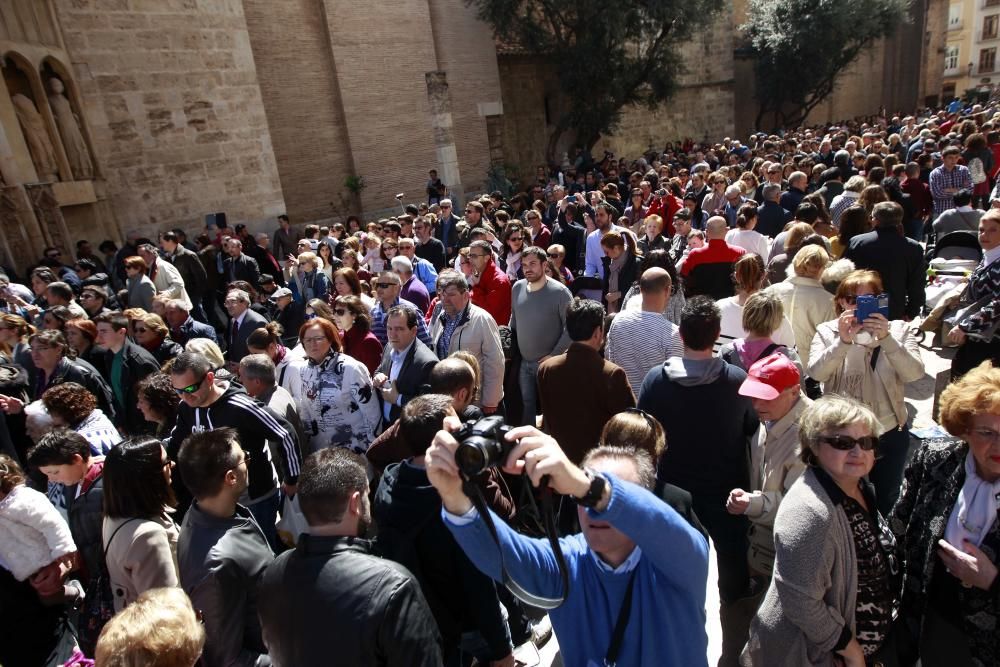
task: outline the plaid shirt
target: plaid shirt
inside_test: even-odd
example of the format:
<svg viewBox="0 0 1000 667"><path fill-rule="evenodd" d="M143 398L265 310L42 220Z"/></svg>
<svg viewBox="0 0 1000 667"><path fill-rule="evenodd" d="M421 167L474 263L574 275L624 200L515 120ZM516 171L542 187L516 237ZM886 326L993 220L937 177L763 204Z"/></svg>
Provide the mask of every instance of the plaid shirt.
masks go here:
<svg viewBox="0 0 1000 667"><path fill-rule="evenodd" d="M946 189L972 189L973 185L971 174L968 168L963 165L956 165L954 169L949 172L942 166L937 167L931 171L929 179L930 190L933 198L934 209L933 214L935 219L945 211L955 207L952 193L945 192Z"/></svg>

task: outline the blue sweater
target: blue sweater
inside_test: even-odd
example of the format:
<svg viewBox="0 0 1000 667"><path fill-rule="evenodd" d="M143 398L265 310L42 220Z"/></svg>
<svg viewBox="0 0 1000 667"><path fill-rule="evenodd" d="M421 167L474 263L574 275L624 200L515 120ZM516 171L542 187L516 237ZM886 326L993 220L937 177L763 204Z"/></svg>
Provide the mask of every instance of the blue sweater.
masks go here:
<svg viewBox="0 0 1000 667"><path fill-rule="evenodd" d="M707 667L707 636L705 630L705 599L708 568L708 547L706 539L669 506L644 489L607 474L613 488L610 503L603 513L588 510L593 520L606 521L631 538L641 550L633 593L631 613L618 659L619 665L657 667ZM602 665L629 581L629 572L611 572L600 565L581 533L559 540L569 569L570 593L563 605L549 613L565 665L584 667L590 660ZM493 518L504 553L504 563L511 578L528 591L543 597L557 597L562 591L557 562L546 540L529 538L516 533L494 514ZM446 518L445 522L475 566L496 580L501 581L500 560L496 545L481 517L461 526Z"/></svg>

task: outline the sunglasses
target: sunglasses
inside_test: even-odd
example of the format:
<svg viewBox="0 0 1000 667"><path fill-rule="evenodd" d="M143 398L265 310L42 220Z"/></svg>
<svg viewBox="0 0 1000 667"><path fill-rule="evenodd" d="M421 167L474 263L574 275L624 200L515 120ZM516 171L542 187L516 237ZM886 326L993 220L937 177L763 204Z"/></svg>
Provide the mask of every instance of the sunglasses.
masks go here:
<svg viewBox="0 0 1000 667"><path fill-rule="evenodd" d="M141 333L145 333L149 331L147 328L142 328L136 327L134 330L136 334Z"/></svg>
<svg viewBox="0 0 1000 667"><path fill-rule="evenodd" d="M178 388L174 387L174 391L179 395L188 394L192 394L198 391L204 381L206 376L203 376L200 380L193 384L182 388Z"/></svg>
<svg viewBox="0 0 1000 667"><path fill-rule="evenodd" d="M547 253L547 257L555 259L560 257L562 256L558 253Z"/></svg>
<svg viewBox="0 0 1000 667"><path fill-rule="evenodd" d="M509 240L515 242L519 242L523 241L523 237L517 236L519 237L515 237L513 236L509 238Z"/></svg>
<svg viewBox="0 0 1000 667"><path fill-rule="evenodd" d="M843 451L850 451L857 445L864 451L871 451L876 449L878 442L877 436L865 436L856 439L845 435L835 435L833 436L820 436L819 441L825 443L838 450Z"/></svg>
<svg viewBox="0 0 1000 667"><path fill-rule="evenodd" d="M395 283L387 282L379 282L377 283L376 284L376 288L381 289L387 289L393 286L395 286Z"/></svg>
<svg viewBox="0 0 1000 667"><path fill-rule="evenodd" d="M334 314L339 316L343 316L347 314L349 312L345 309L339 308L341 309L334 309Z"/></svg>

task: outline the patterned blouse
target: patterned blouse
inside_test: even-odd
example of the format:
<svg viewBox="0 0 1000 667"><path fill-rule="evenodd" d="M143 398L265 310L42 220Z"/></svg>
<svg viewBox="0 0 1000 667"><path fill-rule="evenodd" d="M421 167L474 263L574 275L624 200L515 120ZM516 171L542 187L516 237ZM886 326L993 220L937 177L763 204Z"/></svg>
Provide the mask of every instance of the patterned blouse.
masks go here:
<svg viewBox="0 0 1000 667"><path fill-rule="evenodd" d="M893 596L890 586L889 564L880 539L880 533L888 530L884 520L880 522L866 511L855 499L845 496L842 505L850 524L854 541L857 566L857 580L858 586L855 616L855 635L866 656L872 656L880 647L892 622Z"/></svg>
<svg viewBox="0 0 1000 667"><path fill-rule="evenodd" d="M347 447L355 452L363 455L372 441L381 418L379 402L373 395L373 388L368 370L362 363L351 357L331 350L320 364L308 361L301 369L301 384L294 393L303 427L310 437L312 451L330 447Z"/></svg>

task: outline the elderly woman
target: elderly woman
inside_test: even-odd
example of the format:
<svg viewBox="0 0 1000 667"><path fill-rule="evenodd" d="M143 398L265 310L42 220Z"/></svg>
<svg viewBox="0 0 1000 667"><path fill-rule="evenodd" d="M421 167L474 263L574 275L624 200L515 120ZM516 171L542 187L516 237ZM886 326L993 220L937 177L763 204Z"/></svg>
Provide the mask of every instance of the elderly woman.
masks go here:
<svg viewBox="0 0 1000 667"><path fill-rule="evenodd" d="M168 374L160 372L149 375L137 384L137 405L145 420L156 425L156 437L161 438L167 437L175 424L176 416L180 399L172 385Z"/></svg>
<svg viewBox="0 0 1000 667"><path fill-rule="evenodd" d="M333 307L334 321L339 330L345 354L363 363L371 375L375 373L381 363L383 348L376 336L371 331L371 318L370 311L356 295L337 296Z"/></svg>
<svg viewBox="0 0 1000 667"><path fill-rule="evenodd" d="M79 433L89 442L92 455L103 455L123 439L112 422L97 406L97 400L95 396L80 385L74 382L65 382L49 388L43 394L41 398L55 426L68 428Z"/></svg>
<svg viewBox="0 0 1000 667"><path fill-rule="evenodd" d="M360 454L364 453L373 439L382 417L379 402L374 394L369 371L361 362L343 353L340 337L334 324L324 318L315 318L304 323L298 334L309 362L301 370L301 376L297 385L289 388L297 404L302 424L310 438L314 451L328 447L346 447Z"/></svg>
<svg viewBox="0 0 1000 667"><path fill-rule="evenodd" d="M786 315L791 323L797 350L804 363L808 366L812 341L818 326L836 317L832 295L826 291L819 279L830 260L826 250L817 245L808 245L797 252L793 261L794 276L769 288L774 293L782 300Z"/></svg>
<svg viewBox="0 0 1000 667"><path fill-rule="evenodd" d="M148 266L144 259L138 256L132 256L125 259L127 302L128 308L141 308L147 311L152 311L152 301L156 294L156 288L153 282L146 274Z"/></svg>
<svg viewBox="0 0 1000 667"><path fill-rule="evenodd" d="M548 246L547 251L547 255L555 270L555 272L561 276L561 282L566 285L572 284L574 277L572 271L565 265L566 253L566 249L564 245L556 243ZM463 273L465 273L467 278L470 276L463 269Z"/></svg>
<svg viewBox="0 0 1000 667"><path fill-rule="evenodd" d="M857 298L864 295L876 295L882 293L882 282L877 272L860 270L851 273L840 283L835 296L837 318L818 325L808 356L808 372L811 377L823 383L825 393L836 393L856 400L870 407L878 418L879 458L870 478L877 491L880 511L887 516L898 496L909 445L908 417L904 397L904 384L923 378L924 368L916 339L911 335L909 325L901 320L888 321L881 313L875 313L860 323L855 316Z"/></svg>
<svg viewBox="0 0 1000 667"><path fill-rule="evenodd" d="M954 357L951 369L952 377L956 379L989 358L995 365L1000 365L1000 275L1000 231L1000 210L992 209L984 214L979 223L978 238L985 258L971 274L965 294L965 301L973 305L961 311L948 335L949 342L960 345Z"/></svg>
<svg viewBox="0 0 1000 667"><path fill-rule="evenodd" d="M289 261L285 269L287 282L295 300L302 303L306 303L315 298L326 299L329 291L329 281L322 269L322 262L314 252L301 252L296 260L297 266Z"/></svg>
<svg viewBox="0 0 1000 667"><path fill-rule="evenodd" d="M755 667L840 665L858 667L874 663L889 631L898 592L895 541L876 506L873 488L865 479L875 463L878 420L866 407L846 398L825 396L803 411L799 423L800 455L808 468L784 496L774 523L775 566L772 581L751 625L749 640L743 655L743 664Z"/></svg>
<svg viewBox="0 0 1000 667"><path fill-rule="evenodd" d="M160 366L175 357L183 351L182 347L169 338L169 329L159 315L149 313L137 323L134 328L135 342L152 354Z"/></svg>
<svg viewBox="0 0 1000 667"><path fill-rule="evenodd" d="M212 369L216 380L234 382L239 384L239 380L238 376L227 368L226 361L222 352L217 343L207 338L191 338L184 346L184 352L194 352L203 355L209 360L212 365Z"/></svg>
<svg viewBox="0 0 1000 667"><path fill-rule="evenodd" d="M997 628L1000 617L1000 579L997 575L1000 558L1000 523L997 519L996 497L1000 490L1000 370L985 362L945 389L941 397L940 419L946 430L961 440L928 442L917 452L907 468L902 492L889 520L904 557L904 583L900 616L903 622L899 647L911 649L915 655L901 656L909 664L918 657L926 667L941 665L1000 665L1000 644L997 640Z"/></svg>
<svg viewBox="0 0 1000 667"><path fill-rule="evenodd" d="M638 246L643 256L648 255L651 251L659 249L669 249L670 241L663 235L664 227L664 220L658 215L654 214L646 217L641 226L641 230L642 235L638 242Z"/></svg>

